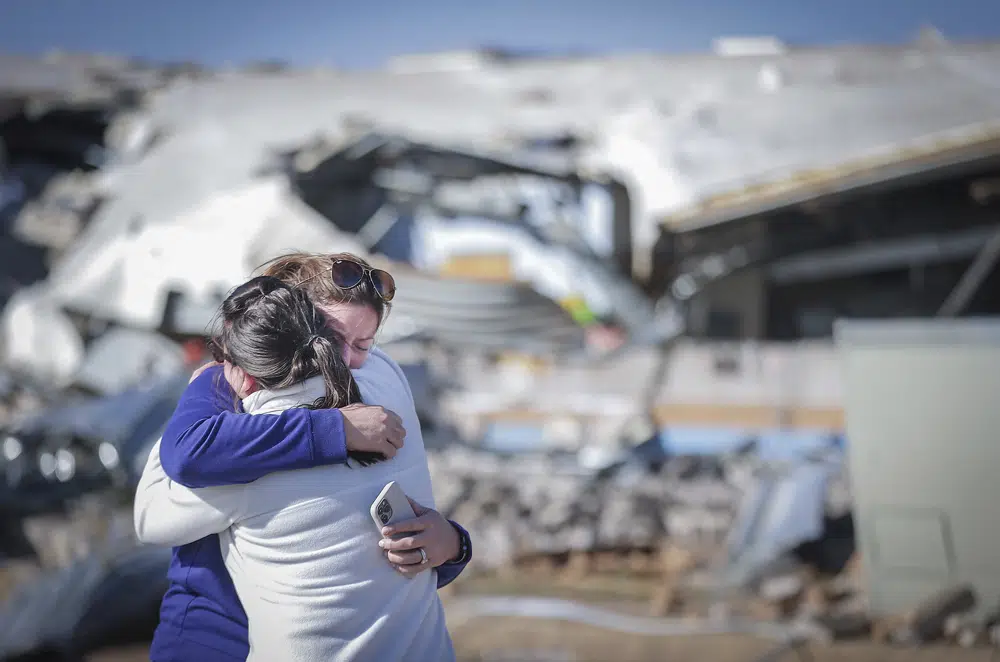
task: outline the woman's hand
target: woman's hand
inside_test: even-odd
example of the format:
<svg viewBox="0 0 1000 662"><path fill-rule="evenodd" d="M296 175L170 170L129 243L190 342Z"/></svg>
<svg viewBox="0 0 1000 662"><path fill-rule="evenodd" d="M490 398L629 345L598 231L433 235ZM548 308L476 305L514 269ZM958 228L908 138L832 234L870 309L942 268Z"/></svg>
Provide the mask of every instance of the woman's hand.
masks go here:
<svg viewBox="0 0 1000 662"><path fill-rule="evenodd" d="M379 545L386 553L387 560L404 576L412 577L425 570L439 566L457 557L461 550L461 542L458 531L437 511L423 506L407 497L417 517L384 527L382 531L383 539L379 541ZM394 539L390 536L400 536Z"/></svg>
<svg viewBox="0 0 1000 662"><path fill-rule="evenodd" d="M344 422L345 443L348 450L379 453L390 460L403 446L406 432L400 417L393 412L376 405L352 404L340 409Z"/></svg>

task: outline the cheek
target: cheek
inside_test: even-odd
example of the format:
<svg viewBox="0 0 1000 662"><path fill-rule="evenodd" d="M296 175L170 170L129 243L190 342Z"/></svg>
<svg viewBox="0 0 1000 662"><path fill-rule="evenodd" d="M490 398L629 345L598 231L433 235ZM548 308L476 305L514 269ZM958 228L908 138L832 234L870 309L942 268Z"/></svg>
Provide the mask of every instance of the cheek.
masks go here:
<svg viewBox="0 0 1000 662"><path fill-rule="evenodd" d="M346 365L352 370L361 368L365 362L368 356L368 352L359 350L356 348L345 346L343 357Z"/></svg>

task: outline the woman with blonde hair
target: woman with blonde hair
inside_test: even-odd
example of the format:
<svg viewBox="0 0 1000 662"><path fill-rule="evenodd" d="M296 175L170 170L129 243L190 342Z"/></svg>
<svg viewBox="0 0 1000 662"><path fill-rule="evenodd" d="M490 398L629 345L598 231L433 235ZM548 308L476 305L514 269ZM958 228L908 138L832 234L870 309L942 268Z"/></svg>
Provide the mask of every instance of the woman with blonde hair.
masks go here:
<svg viewBox="0 0 1000 662"><path fill-rule="evenodd" d="M397 659L413 644L448 658L436 596L430 598L425 591L452 581L472 556L468 533L433 510L414 502L416 518L378 534L365 509L366 526L352 519L348 544L361 582L409 599L407 614L422 613L410 643L397 623L395 638L369 622L385 618L362 593L351 593L345 568L327 556L329 577L312 579L325 584L327 606L340 614L321 616L302 606L310 600L290 589L290 603L276 612L267 608L290 583L276 557L270 560L275 577L259 569L269 567L262 556L248 551L246 534L262 521L256 511L232 507L232 494L252 495L236 499L241 504L258 497L257 490L283 481L304 488L311 473L333 472L337 480L326 480L328 505L352 491L344 486L360 481L359 496L404 463L411 477L403 487L420 501L432 504L424 452L409 387L398 365L372 345L396 289L390 275L349 254L329 256L296 254L274 260L263 268L270 284L306 294L325 331L314 328L318 319L290 328L289 322L304 315L268 313L271 331L251 334L252 361L243 347L238 360L227 345L226 326L232 332L235 318L225 320L218 356L226 367L212 366L194 378L148 462L136 496L136 526L141 540L176 545L159 627L151 651L151 660L247 659L250 639L258 652L302 644L304 660L310 651L335 652L333 659L371 659ZM339 410L300 408L274 409L271 392L284 393L294 352L310 354L314 343L335 346L369 402L387 402L398 414L348 403ZM243 407L265 398L256 393L267 393L272 406L248 415L232 411L233 394L244 396ZM396 587L370 563L364 540L393 576L417 580ZM388 459L368 468L340 466L351 457L373 457ZM291 328L305 337L276 346L279 331ZM275 636L266 639L254 621L273 632L284 616L294 615ZM310 538L312 557L336 543ZM345 632L357 643L334 643ZM259 303L241 315L260 315ZM223 532L226 564L220 550L219 532ZM337 422L346 441L337 446ZM258 295L261 302L282 295ZM241 486L253 480L265 486ZM359 502L348 509L356 517ZM241 580L235 590L230 575ZM252 613L248 627L244 606ZM405 426L406 444L398 439ZM332 630L322 630L325 617Z"/></svg>

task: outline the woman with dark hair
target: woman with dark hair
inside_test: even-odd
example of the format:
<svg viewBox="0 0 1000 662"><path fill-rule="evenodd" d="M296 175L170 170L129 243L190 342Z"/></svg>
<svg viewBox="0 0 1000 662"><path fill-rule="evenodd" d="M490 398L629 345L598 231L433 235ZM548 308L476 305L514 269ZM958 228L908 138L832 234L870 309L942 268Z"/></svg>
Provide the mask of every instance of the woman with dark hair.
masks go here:
<svg viewBox="0 0 1000 662"><path fill-rule="evenodd" d="M263 272L306 292L323 315L323 323L342 337L341 356L354 372L363 394L369 382L373 394L386 384L396 383L405 397L396 392L384 402L403 416L403 421L382 407L348 404L338 409L295 408L250 416L233 412L232 402L247 385L241 372L228 367L228 379L222 379L223 366L211 365L193 378L150 461L136 497L136 526L142 540L177 545L169 576L171 584L161 610L161 621L150 652L154 661L247 659L247 618L223 562L216 534L191 542L192 531L170 530L196 518L177 513L186 509L185 489L247 483L276 472L341 464L359 452L390 456L411 451L424 454L410 390L398 365L371 345L396 288L390 276L352 255L293 254L269 263ZM444 519L437 511L414 502L416 518L382 534L388 536L410 531L402 540L373 539L370 546L385 545L383 562L406 577L417 577L429 569L439 588L456 578L471 557L471 542L463 528ZM341 393L337 402L353 402L356 394ZM430 494L410 493L425 503L432 503ZM408 443L400 443L404 421Z"/></svg>

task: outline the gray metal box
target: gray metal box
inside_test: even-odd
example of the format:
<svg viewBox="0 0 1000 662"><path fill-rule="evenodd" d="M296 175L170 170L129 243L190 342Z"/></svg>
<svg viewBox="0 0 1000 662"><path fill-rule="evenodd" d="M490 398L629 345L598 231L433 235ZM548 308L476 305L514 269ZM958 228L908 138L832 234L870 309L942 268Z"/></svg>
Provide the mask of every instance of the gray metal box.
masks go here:
<svg viewBox="0 0 1000 662"><path fill-rule="evenodd" d="M1000 319L838 322L835 335L843 366L848 454L855 501L856 526L873 612L880 615L906 610L936 590L963 580L976 587L982 609L993 609L1000 601Z"/></svg>

